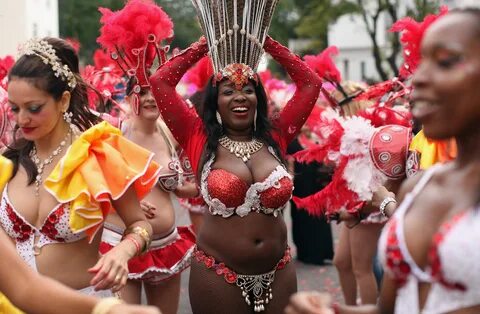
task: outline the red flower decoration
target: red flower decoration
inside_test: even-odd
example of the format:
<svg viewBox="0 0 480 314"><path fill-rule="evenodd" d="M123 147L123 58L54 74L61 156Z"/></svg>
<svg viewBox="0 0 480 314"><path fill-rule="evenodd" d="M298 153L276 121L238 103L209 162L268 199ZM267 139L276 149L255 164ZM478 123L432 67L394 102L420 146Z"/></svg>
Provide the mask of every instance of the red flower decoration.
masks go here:
<svg viewBox="0 0 480 314"><path fill-rule="evenodd" d="M235 272L227 270L226 274L225 272L224 274L224 278L226 282L232 284L236 282L237 278L237 274Z"/></svg>

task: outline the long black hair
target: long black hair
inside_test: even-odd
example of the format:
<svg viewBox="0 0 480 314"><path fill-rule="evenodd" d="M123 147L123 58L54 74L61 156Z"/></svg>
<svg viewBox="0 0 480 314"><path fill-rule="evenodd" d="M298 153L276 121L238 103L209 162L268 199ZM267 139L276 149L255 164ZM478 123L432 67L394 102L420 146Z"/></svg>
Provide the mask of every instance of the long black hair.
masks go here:
<svg viewBox="0 0 480 314"><path fill-rule="evenodd" d="M59 58L62 65L67 65L75 76L76 81L76 85L73 89L68 86L68 81L56 76L54 71L49 63L44 63L41 58L35 55L23 55L14 65L10 71L8 77L9 81L16 79L26 80L38 88L46 92L53 97L56 101L60 100L65 91L70 91L71 95L70 103L67 112L73 113L72 122L80 131L84 131L95 124L99 121L98 117L89 110L87 90L89 87L81 77L79 71L79 61L78 56L72 46L67 42L58 38L47 38L42 39L54 48L56 56ZM13 142L8 148L4 155L14 163L14 167L13 176L18 170L19 165L22 165L26 170L29 180L29 184L33 183L37 174L37 168L29 156L33 148L34 143L23 138L18 139L15 135L18 130L18 124L14 130Z"/></svg>
<svg viewBox="0 0 480 314"><path fill-rule="evenodd" d="M217 150L219 140L223 133L223 128L217 120L216 115L218 108L218 83L213 85L213 77L212 77L205 88L203 104L200 109L200 113L207 136L207 144L202 164L209 159L212 154ZM257 99L257 111L256 128L252 136L265 143L273 148L278 158L284 163L283 156L280 151L278 144L272 139L271 132L273 128L268 117L268 100L263 85L260 80L257 82L253 82Z"/></svg>

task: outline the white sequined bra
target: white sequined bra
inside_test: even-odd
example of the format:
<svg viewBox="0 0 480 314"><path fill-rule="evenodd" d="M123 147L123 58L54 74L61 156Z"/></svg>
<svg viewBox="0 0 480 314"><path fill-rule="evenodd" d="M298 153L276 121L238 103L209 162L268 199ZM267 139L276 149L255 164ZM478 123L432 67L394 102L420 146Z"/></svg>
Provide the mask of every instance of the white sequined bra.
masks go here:
<svg viewBox="0 0 480 314"><path fill-rule="evenodd" d="M82 239L86 237L85 232L77 233L73 233L69 225L70 208L68 204L59 204L53 208L45 219L41 227L37 228L28 222L14 207L9 199L6 186L3 192L0 204L0 224L5 231L11 238L15 240L16 248L18 253L27 263L31 267L36 270L35 256L39 254L42 247L49 244L74 242ZM35 237L39 238L35 244Z"/></svg>

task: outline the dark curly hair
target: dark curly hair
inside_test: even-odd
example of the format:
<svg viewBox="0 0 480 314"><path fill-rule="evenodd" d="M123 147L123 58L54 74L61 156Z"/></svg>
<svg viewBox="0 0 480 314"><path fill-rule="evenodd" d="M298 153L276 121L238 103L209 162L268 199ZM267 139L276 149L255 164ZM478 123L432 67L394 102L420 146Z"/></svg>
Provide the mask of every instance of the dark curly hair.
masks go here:
<svg viewBox="0 0 480 314"><path fill-rule="evenodd" d="M216 112L218 108L218 85L213 85L213 78L212 76L204 91L204 99L199 111L207 136L207 146L202 160L202 164L208 160L212 154L217 150L219 138L223 135L223 129L216 118ZM255 88L255 93L257 97L257 114L256 129L254 132L253 136L273 148L276 154L284 164L283 156L280 151L278 144L272 139L271 134L273 128L268 117L268 100L263 85L259 79L258 83L253 81Z"/></svg>
<svg viewBox="0 0 480 314"><path fill-rule="evenodd" d="M35 55L24 55L18 59L10 71L8 77L9 81L17 79L26 80L38 88L45 91L56 100L60 100L65 91L70 91L71 95L70 104L67 112L72 112L72 123L79 128L79 130L84 131L95 124L99 122L99 118L89 110L88 103L87 88L91 88L81 77L79 71L79 59L73 47L67 41L57 38L47 38L41 39L47 42L54 48L56 56L59 58L62 65L67 65L75 76L77 84L73 90L68 86L68 82L59 77L56 77L51 65L43 62L41 58ZM15 135L18 130L18 126L15 126L13 139L13 143L8 148L4 155L14 163L14 176L20 164L24 167L28 175L29 181L29 185L33 183L37 174L37 169L29 155L34 146L33 142L22 138L17 139Z"/></svg>

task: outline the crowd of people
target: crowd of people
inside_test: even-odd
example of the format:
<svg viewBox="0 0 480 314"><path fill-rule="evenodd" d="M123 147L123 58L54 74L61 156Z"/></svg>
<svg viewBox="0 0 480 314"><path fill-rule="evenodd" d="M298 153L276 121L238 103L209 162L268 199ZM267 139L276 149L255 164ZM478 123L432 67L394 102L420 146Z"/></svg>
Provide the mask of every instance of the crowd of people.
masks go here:
<svg viewBox="0 0 480 314"><path fill-rule="evenodd" d="M480 175L479 150L480 93L476 85L480 77L480 8L469 7L428 16L422 23L406 18L391 28L402 33L405 62L399 77L370 86L343 80L332 59L337 52L333 46L316 56L299 57L267 34L277 0L222 1L192 0L205 35L182 51L167 49L175 30L170 17L152 0L129 0L119 12L100 7L102 25L94 65L80 68L79 53L69 41L58 38L31 39L21 46L19 59L10 63L6 77L0 79L0 247L0 313L12 313L173 314L178 312L182 271L190 267L189 297L193 313L285 313L290 314L387 313L466 314L480 312L480 271L477 267ZM311 291L298 292L294 260L317 265L332 263L337 268L344 303L331 303L332 296ZM264 51L288 73L292 83L287 83L257 69ZM192 226L178 226L175 218L174 198L190 211ZM287 205L291 211L294 248L289 247L284 216ZM334 251L330 222L340 223L338 242ZM384 272L376 272L377 261L381 263ZM141 306L143 291L148 305Z"/></svg>

